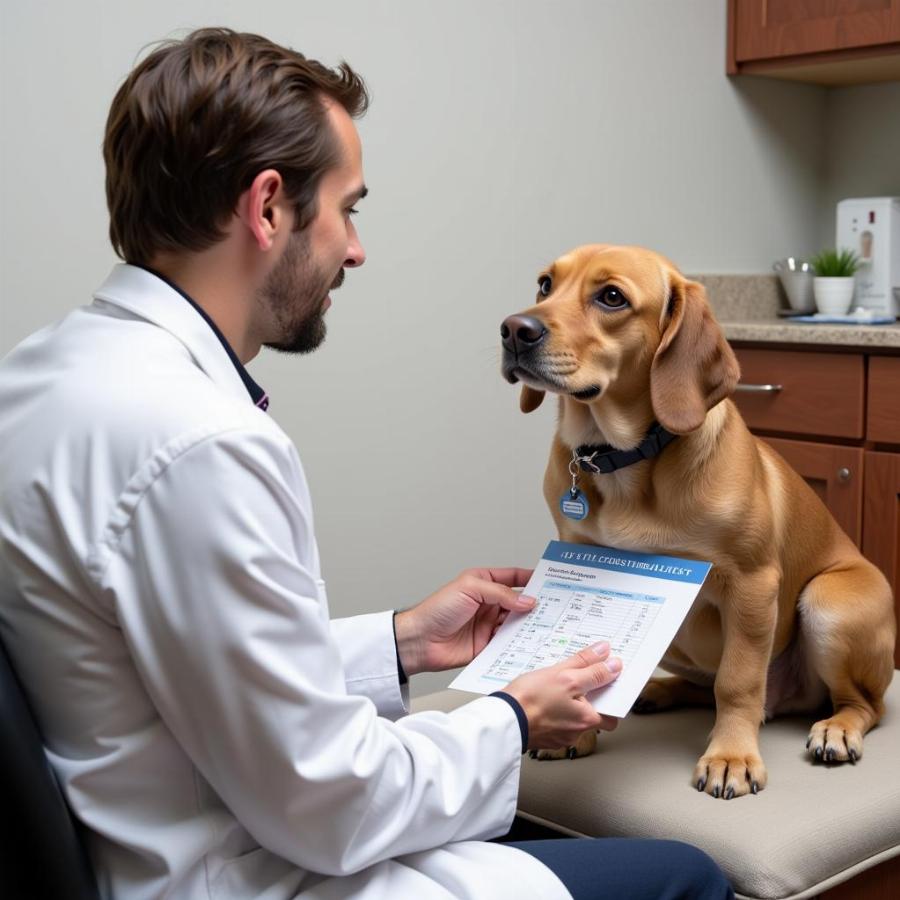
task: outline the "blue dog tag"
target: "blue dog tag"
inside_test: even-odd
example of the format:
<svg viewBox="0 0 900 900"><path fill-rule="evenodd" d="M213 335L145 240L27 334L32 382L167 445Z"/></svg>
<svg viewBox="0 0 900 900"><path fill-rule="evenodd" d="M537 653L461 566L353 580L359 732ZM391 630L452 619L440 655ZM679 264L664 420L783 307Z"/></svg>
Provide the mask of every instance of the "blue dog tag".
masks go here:
<svg viewBox="0 0 900 900"><path fill-rule="evenodd" d="M565 491L559 502L559 506L562 513L567 517L574 520L582 520L587 516L589 508L588 502L586 496L578 489Z"/></svg>

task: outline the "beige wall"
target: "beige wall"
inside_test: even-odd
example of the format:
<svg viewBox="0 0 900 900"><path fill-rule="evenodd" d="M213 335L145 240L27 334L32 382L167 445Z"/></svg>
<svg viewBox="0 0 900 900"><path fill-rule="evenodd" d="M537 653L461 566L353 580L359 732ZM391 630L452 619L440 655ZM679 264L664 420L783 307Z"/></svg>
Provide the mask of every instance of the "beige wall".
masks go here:
<svg viewBox="0 0 900 900"><path fill-rule="evenodd" d="M828 115L859 114L851 98L816 87L724 76L725 3L712 0L558 1L495 0L332 2L191 0L128 4L108 0L54 1L0 6L0 130L0 352L89 296L114 259L107 245L100 142L111 95L146 43L185 28L217 23L262 33L330 63L346 58L365 75L373 93L372 109L360 124L370 194L357 221L370 261L349 276L328 316L329 338L319 353L302 359L263 354L251 370L273 397L272 413L297 442L310 479L332 608L339 614L413 602L469 564L532 564L554 533L539 490L555 415L552 402L527 419L517 413L516 391L499 379L497 333L502 317L532 302L535 269L574 244L596 241L643 243L667 254L689 272L761 272L779 255L817 249L826 194L845 189L840 170L858 159ZM881 160L871 191L890 185L894 164ZM864 120L887 115L874 89ZM883 93L896 118L897 92Z"/></svg>

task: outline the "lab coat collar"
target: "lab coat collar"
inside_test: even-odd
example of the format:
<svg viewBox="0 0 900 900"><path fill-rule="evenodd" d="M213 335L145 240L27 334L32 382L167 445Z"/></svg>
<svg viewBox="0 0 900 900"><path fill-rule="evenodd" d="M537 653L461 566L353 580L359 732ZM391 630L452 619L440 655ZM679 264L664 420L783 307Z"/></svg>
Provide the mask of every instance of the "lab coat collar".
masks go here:
<svg viewBox="0 0 900 900"><path fill-rule="evenodd" d="M255 402L237 367L241 363L230 358L222 339L192 304L171 285L156 275L140 267L127 264L117 264L104 282L93 294L95 299L120 307L168 331L184 345L197 365L219 386L243 401ZM263 401L254 404L265 410L267 399L263 391Z"/></svg>

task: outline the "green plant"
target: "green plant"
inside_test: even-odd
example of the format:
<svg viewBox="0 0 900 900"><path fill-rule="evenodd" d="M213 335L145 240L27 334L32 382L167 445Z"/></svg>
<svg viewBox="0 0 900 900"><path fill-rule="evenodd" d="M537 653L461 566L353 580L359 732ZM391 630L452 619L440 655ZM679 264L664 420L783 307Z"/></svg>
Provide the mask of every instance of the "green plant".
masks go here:
<svg viewBox="0 0 900 900"><path fill-rule="evenodd" d="M811 259L810 263L814 269L816 275L822 277L852 277L858 269L860 262L858 257L853 251L846 249L839 251L832 249L825 249Z"/></svg>

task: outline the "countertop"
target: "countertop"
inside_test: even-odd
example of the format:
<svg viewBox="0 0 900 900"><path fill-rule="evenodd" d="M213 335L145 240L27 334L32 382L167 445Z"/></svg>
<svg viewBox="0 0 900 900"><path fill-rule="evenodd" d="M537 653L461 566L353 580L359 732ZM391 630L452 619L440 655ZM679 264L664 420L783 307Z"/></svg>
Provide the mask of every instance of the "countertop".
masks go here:
<svg viewBox="0 0 900 900"><path fill-rule="evenodd" d="M779 309L787 309L787 302L776 276L772 275L695 275L690 276L704 284L714 313L729 341L795 345L799 344L847 348L900 350L900 322L885 325L821 324L798 323L777 315Z"/></svg>
<svg viewBox="0 0 900 900"><path fill-rule="evenodd" d="M731 321L719 320L728 341L746 341L771 343L824 345L870 349L875 348L892 348L900 350L900 324L866 325L851 325L792 323L788 318L773 318L754 321Z"/></svg>

